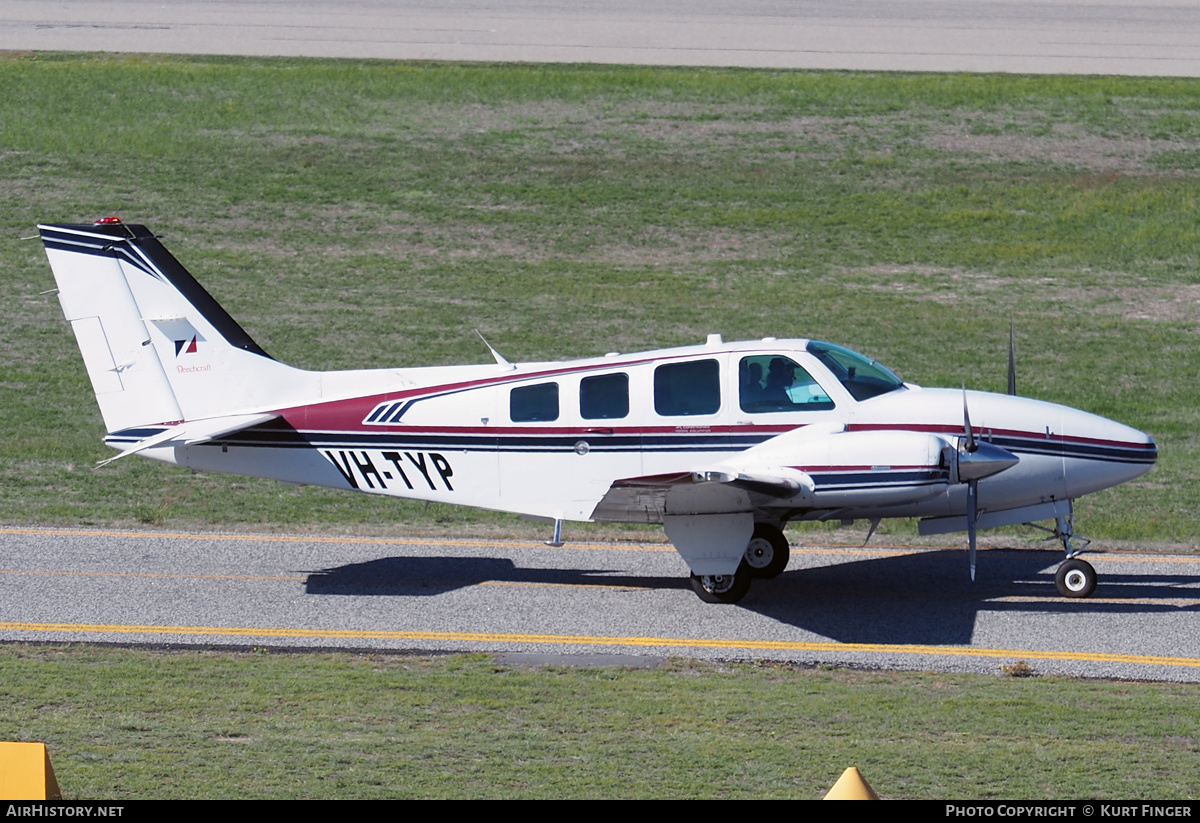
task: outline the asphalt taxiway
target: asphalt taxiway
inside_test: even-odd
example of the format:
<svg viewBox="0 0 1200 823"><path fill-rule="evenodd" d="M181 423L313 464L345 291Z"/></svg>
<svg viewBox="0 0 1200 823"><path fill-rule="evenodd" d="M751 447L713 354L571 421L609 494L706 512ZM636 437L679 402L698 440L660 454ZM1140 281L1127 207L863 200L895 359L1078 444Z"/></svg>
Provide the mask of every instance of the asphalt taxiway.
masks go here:
<svg viewBox="0 0 1200 823"><path fill-rule="evenodd" d="M771 659L806 664L986 672L1024 660L1037 674L1200 682L1200 636L1194 630L1200 605L1200 558L1183 554L1089 553L1102 581L1094 598L1071 601L1058 596L1052 579L1058 552L992 549L980 553L980 581L970 583L962 549L797 546L788 570L775 581L758 581L738 606L700 603L686 582L686 567L668 544L568 544L560 548L524 542L256 535L209 535L24 528L0 529L0 589L5 606L0 641L28 641L413 651L473 651L691 657L727 660Z"/></svg>

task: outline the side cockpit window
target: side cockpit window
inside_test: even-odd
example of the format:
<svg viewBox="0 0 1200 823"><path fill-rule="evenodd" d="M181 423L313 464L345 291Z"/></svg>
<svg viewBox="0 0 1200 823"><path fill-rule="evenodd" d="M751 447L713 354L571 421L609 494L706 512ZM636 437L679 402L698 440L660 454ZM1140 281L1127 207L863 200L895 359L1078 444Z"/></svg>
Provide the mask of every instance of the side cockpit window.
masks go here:
<svg viewBox="0 0 1200 823"><path fill-rule="evenodd" d="M665 364L656 368L654 372L654 399L655 411L662 416L688 416L714 414L720 410L720 369L717 359Z"/></svg>
<svg viewBox="0 0 1200 823"><path fill-rule="evenodd" d="M545 383L514 388L510 392L510 418L512 422L546 422L558 420L559 414L559 387L557 383Z"/></svg>
<svg viewBox="0 0 1200 823"><path fill-rule="evenodd" d="M739 399L741 410L750 413L762 413L829 410L834 408L834 403L828 395L806 370L789 358L779 355L756 355L742 358L739 367Z"/></svg>
<svg viewBox="0 0 1200 823"><path fill-rule="evenodd" d="M816 341L810 341L807 346L807 351L814 356L839 380L854 399L860 401L905 388L903 382L892 372L880 364L858 353L837 345Z"/></svg>

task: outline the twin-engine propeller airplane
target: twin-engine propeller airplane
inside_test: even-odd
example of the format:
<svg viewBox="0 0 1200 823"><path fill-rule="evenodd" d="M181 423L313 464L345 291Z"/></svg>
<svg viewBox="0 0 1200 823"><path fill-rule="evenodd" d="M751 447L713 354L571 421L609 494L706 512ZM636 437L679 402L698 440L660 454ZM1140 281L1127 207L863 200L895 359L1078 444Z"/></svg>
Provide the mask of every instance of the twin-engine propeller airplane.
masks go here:
<svg viewBox="0 0 1200 823"><path fill-rule="evenodd" d="M1156 462L1156 446L1147 434L1075 409L1015 396L1010 374L1010 395L919 388L860 354L829 343L797 339L725 343L715 334L703 345L561 362L512 364L493 350L493 365L317 372L296 369L270 358L144 227L108 218L93 225L39 225L66 318L74 330L108 433L105 442L121 451L106 462L137 454L190 468L514 512L554 522L556 544L563 520L658 523L689 567L694 591L707 602L737 602L755 578L777 577L788 564L789 545L781 529L791 520L870 520L871 532L883 517L919 518L920 533L968 532L970 575L974 578L977 529L1049 520L1068 557L1055 575L1059 592L1065 597L1088 597L1097 581L1073 533L1072 499L1137 478Z"/></svg>

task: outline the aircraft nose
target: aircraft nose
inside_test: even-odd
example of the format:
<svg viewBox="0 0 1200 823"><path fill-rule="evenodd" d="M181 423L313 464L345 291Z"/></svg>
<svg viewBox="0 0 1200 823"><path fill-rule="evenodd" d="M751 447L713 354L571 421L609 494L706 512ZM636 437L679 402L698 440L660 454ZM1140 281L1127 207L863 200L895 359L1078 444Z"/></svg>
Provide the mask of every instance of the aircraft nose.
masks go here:
<svg viewBox="0 0 1200 823"><path fill-rule="evenodd" d="M1073 497L1128 482L1148 472L1157 461L1157 446L1150 436L1138 430L1115 421L1076 410L1070 410L1063 418L1063 438L1064 472L1069 494Z"/></svg>

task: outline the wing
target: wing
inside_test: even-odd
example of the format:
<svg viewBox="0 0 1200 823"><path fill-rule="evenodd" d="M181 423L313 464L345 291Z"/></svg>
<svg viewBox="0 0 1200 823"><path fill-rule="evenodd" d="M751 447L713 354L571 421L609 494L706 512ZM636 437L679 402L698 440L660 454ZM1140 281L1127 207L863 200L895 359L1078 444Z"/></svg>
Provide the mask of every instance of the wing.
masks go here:
<svg viewBox="0 0 1200 823"><path fill-rule="evenodd" d="M683 472L623 479L614 482L591 514L593 520L658 523L664 516L743 513L765 508L786 508L843 512L866 511L915 503L945 491L951 479L949 469L953 446L939 434L907 431L847 431L841 425L824 427L812 426L782 434L724 461Z"/></svg>
<svg viewBox="0 0 1200 823"><path fill-rule="evenodd" d="M615 481L594 509L591 517L594 521L661 523L665 515L720 514L752 512L760 501L776 503L782 500L798 499L811 501L814 485L812 478L802 471L788 468L778 468L771 470L742 471L719 469L629 478Z"/></svg>
<svg viewBox="0 0 1200 823"><path fill-rule="evenodd" d="M771 508L825 512L829 515L911 503L945 490L949 475L942 456L948 442L934 434L911 432L848 431L841 427L809 427L780 435L722 462L689 471L615 480L591 513L594 521L662 523L671 542L695 575L735 575L754 530L756 516Z"/></svg>

